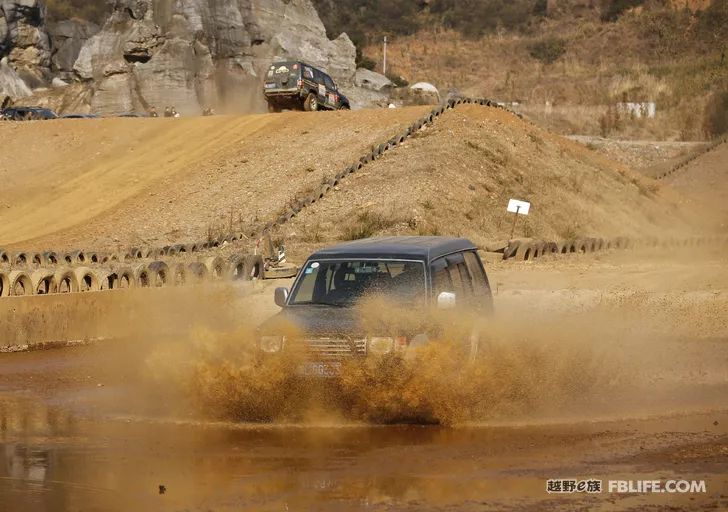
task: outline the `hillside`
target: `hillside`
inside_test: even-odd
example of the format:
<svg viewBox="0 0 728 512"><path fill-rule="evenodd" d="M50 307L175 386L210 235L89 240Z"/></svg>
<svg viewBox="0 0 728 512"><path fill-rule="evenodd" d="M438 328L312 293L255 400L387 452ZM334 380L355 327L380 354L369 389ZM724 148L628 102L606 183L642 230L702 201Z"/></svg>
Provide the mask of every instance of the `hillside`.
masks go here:
<svg viewBox="0 0 728 512"><path fill-rule="evenodd" d="M291 246L315 246L338 240L385 234L463 235L483 244L489 241L508 239L514 217L505 211L510 197L532 202L532 214L518 219L515 236L561 239L582 236L678 236L696 233L690 214L681 210L679 197L670 190L584 147L524 122L501 110L474 106L465 106L448 113L433 125L344 181L322 201L309 207L277 232Z"/></svg>
<svg viewBox="0 0 728 512"><path fill-rule="evenodd" d="M429 2L430 7L419 11L403 22L401 31L373 28L354 19L341 19L331 33L350 29L363 30L363 62L382 72L382 35L389 35L387 74L410 82L431 81L443 92L459 91L467 95L494 97L502 101L520 103L519 109L533 119L562 133L645 139L702 140L723 130L712 122L710 100L725 90L728 80L728 3L723 0L692 2L610 2L624 6L642 4L635 8L619 10L619 15L609 16L608 3L571 1L548 2L552 11L539 10L540 2ZM655 102L657 114L655 119L634 119L628 114L616 110L617 102ZM490 14L487 9L492 3L526 11L518 16L504 7L494 7ZM451 10L444 13L437 10L441 4L450 4ZM491 22L476 24L477 19L488 16ZM371 6L368 15L378 19ZM478 30L469 29L471 22Z"/></svg>
<svg viewBox="0 0 728 512"><path fill-rule="evenodd" d="M728 195L728 143L724 143L716 148L702 155L669 176L664 180L666 184L692 200L695 209L714 221L724 233L728 225L728 203L726 199Z"/></svg>
<svg viewBox="0 0 728 512"><path fill-rule="evenodd" d="M98 119L0 124L5 154L23 155L17 159L0 161L0 177L4 183L0 199L0 247L15 244L33 248L113 247L117 244L162 244L204 238L209 231L228 229L231 219L236 228L248 227L258 219L275 215L299 188L320 185L323 176L354 161L372 145L392 136L427 111L422 108L308 114L290 113L275 115L229 116L171 119Z"/></svg>
<svg viewBox="0 0 728 512"><path fill-rule="evenodd" d="M115 248L120 246L180 243L234 230L246 231L278 216L293 199L303 197L374 146L399 133L429 109L422 107L401 109L178 119L124 119L68 120L0 125L0 136L7 142L7 152L24 156L0 169L4 184L0 220L0 245L32 249ZM451 111L382 158L342 181L331 193L284 227L277 235L297 245L392 232L462 234L478 240L507 238L512 220L504 211L510 197L532 200L534 211L527 219L519 219L518 236L561 238L583 235L599 236L679 233L688 228L673 196L654 183L578 144L546 132L502 110L478 106L463 106Z"/></svg>

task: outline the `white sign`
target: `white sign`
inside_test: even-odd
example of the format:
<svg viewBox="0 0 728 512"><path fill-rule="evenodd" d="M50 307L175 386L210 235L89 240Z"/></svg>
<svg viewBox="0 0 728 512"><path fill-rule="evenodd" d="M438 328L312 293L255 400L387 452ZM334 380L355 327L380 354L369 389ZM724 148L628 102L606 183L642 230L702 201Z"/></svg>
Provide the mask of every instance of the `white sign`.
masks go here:
<svg viewBox="0 0 728 512"><path fill-rule="evenodd" d="M523 215L528 215L530 208L531 204L528 202L514 199L510 199L507 209L508 212L515 213Z"/></svg>

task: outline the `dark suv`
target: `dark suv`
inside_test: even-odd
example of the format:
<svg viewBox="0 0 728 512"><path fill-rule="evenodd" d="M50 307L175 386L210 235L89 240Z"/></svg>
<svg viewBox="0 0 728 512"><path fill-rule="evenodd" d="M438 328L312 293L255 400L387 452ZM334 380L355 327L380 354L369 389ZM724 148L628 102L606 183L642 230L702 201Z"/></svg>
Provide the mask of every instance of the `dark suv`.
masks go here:
<svg viewBox="0 0 728 512"><path fill-rule="evenodd" d="M306 355L304 374L326 376L335 373L344 358L362 358L367 356L406 352L408 348L426 343L433 333L428 325L428 308L461 309L485 315L492 311L492 295L484 266L473 243L465 239L438 237L389 237L353 241L318 251L309 257L294 282L290 293L286 288L277 288L274 301L284 309L259 328L259 348L262 353L274 354L289 350L303 351ZM382 296L394 304L415 312L418 319L416 326L397 328L392 332L368 332L355 308L361 299L373 295ZM471 356L478 348L479 340L471 335L470 343Z"/></svg>
<svg viewBox="0 0 728 512"><path fill-rule="evenodd" d="M58 117L52 110L38 107L12 107L0 111L0 119L3 120L19 121L32 120L46 120L55 119Z"/></svg>
<svg viewBox="0 0 728 512"><path fill-rule="evenodd" d="M311 65L298 61L288 61L286 62L277 62L271 65L266 74L264 88L264 94L270 112L279 112L283 109L302 109L308 111L350 109L350 104L348 98L338 90L337 85L329 75Z"/></svg>

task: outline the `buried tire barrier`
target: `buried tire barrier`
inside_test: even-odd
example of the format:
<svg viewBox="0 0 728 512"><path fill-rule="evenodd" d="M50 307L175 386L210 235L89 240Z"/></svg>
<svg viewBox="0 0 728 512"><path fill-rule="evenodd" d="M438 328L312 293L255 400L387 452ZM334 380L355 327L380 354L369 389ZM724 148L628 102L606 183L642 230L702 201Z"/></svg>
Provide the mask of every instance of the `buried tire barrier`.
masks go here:
<svg viewBox="0 0 728 512"><path fill-rule="evenodd" d="M152 282L149 269L146 264L139 264L132 268L136 287L143 288L148 288L152 286Z"/></svg>
<svg viewBox="0 0 728 512"><path fill-rule="evenodd" d="M33 292L34 295L45 295L57 293L57 284L55 280L55 275L52 270L44 269L35 270L31 275L31 280Z"/></svg>
<svg viewBox="0 0 728 512"><path fill-rule="evenodd" d="M167 286L172 283L172 277L170 274L169 266L165 262L159 261L154 261L148 265L150 284L153 287L162 287Z"/></svg>
<svg viewBox="0 0 728 512"><path fill-rule="evenodd" d="M119 268L114 272L115 276L113 287L115 289L123 289L134 288L136 285L136 280L134 272L132 268L123 266Z"/></svg>
<svg viewBox="0 0 728 512"><path fill-rule="evenodd" d="M78 291L83 292L99 291L101 288L101 283L96 273L91 269L87 267L79 267L74 269L73 269L78 285Z"/></svg>
<svg viewBox="0 0 728 512"><path fill-rule="evenodd" d="M188 274L186 265L183 263L176 263L170 270L172 279L171 284L175 286L183 286L187 284L187 276Z"/></svg>
<svg viewBox="0 0 728 512"><path fill-rule="evenodd" d="M12 271L8 274L9 292L9 296L25 296L33 294L33 285L30 276L24 271Z"/></svg>
<svg viewBox="0 0 728 512"><path fill-rule="evenodd" d="M209 272L207 268L203 263L199 262L194 262L187 265L187 278L189 282L200 283L207 279L209 275Z"/></svg>
<svg viewBox="0 0 728 512"><path fill-rule="evenodd" d="M10 295L10 283L8 274L4 272L0 272L0 297L6 297Z"/></svg>
<svg viewBox="0 0 728 512"><path fill-rule="evenodd" d="M56 271L54 277L56 284L56 293L77 293L79 290L79 284L76 275L71 268L62 267Z"/></svg>
<svg viewBox="0 0 728 512"><path fill-rule="evenodd" d="M222 258L218 256L214 256L206 259L204 263L207 270L207 274L210 279L217 281L226 279L227 275L227 266L225 262Z"/></svg>

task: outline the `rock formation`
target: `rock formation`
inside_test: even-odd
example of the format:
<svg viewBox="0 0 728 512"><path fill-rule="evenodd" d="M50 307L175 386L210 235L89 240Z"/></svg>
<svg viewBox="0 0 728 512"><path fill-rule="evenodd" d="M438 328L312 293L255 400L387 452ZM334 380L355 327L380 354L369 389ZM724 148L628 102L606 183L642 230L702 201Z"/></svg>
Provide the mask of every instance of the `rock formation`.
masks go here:
<svg viewBox="0 0 728 512"><path fill-rule="evenodd" d="M72 108L76 111L113 115L128 112L144 112L154 105L158 111L171 104L183 115L199 114L204 108L213 108L219 112L240 112L265 109L261 92L262 75L272 60L291 58L302 59L329 72L356 106L387 102L384 95L376 90L380 84L367 90L355 83L355 47L345 33L331 40L310 0L112 0L112 13L102 27L76 20L65 20L46 26L43 0L0 0L0 58L7 56L9 69L4 70L4 83L13 83L13 93L1 90L7 95L21 97L27 92L9 72L13 70L35 93L28 101L60 110ZM66 88L58 78L72 85Z"/></svg>
<svg viewBox="0 0 728 512"><path fill-rule="evenodd" d="M345 33L332 41L327 38L324 27L309 0L206 0L195 2L174 2L170 0L116 0L113 13L100 32L90 38L81 49L74 66L75 73L82 80L93 84L92 110L109 114L175 105L182 114L197 114L208 106L219 110L240 111L250 109L251 103L260 102L260 77L273 58L301 58L326 69L338 80L344 83L351 82L355 71L355 48Z"/></svg>
<svg viewBox="0 0 728 512"><path fill-rule="evenodd" d="M28 86L33 88L46 84L50 79L51 54L49 37L45 29L45 6L42 0L0 0L0 58L7 57L8 63Z"/></svg>

